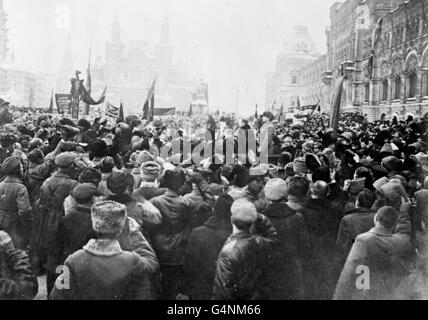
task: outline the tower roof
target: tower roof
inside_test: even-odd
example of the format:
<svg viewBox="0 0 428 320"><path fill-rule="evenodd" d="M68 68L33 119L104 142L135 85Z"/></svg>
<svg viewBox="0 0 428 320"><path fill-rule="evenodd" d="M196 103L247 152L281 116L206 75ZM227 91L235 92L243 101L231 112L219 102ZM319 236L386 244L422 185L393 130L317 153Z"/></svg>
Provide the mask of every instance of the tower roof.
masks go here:
<svg viewBox="0 0 428 320"><path fill-rule="evenodd" d="M115 17L113 24L113 26L111 32L111 39L113 43L121 43L121 32L122 32L119 19L119 15L117 11Z"/></svg>
<svg viewBox="0 0 428 320"><path fill-rule="evenodd" d="M284 43L283 48L284 52L297 52L302 53L315 54L318 52L315 44L308 30L307 26L303 26L299 25L300 26L295 26L291 34L288 38Z"/></svg>
<svg viewBox="0 0 428 320"><path fill-rule="evenodd" d="M169 45L170 39L170 31L168 18L165 18L162 26L160 42L163 45Z"/></svg>

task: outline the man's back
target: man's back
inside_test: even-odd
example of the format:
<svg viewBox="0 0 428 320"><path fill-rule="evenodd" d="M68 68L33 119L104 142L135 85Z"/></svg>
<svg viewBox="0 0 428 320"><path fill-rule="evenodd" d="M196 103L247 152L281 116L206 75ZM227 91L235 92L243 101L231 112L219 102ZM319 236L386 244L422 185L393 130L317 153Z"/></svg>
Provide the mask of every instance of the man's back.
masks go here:
<svg viewBox="0 0 428 320"><path fill-rule="evenodd" d="M411 228L410 219L406 210L401 211L394 234L389 230L379 226L372 229L368 232L358 236L352 248L344 267L336 289L335 299L393 299L400 298L401 292L397 290L410 271L410 256L412 252L411 239L410 240ZM362 275L367 276L366 288L362 289L358 288L358 279L362 279Z"/></svg>
<svg viewBox="0 0 428 320"><path fill-rule="evenodd" d="M150 284L150 269L142 258L135 253L123 251L117 241L95 240L91 240L85 248L75 253L66 260L65 265L69 270L69 273L65 273L61 276L70 275L70 290L54 288L51 294L51 299L82 300L137 300L152 299L152 294Z"/></svg>

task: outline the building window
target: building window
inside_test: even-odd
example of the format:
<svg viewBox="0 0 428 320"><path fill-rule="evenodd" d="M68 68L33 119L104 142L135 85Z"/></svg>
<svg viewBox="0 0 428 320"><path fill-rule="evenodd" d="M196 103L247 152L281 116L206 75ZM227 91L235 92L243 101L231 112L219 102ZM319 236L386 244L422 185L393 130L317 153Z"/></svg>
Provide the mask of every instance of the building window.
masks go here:
<svg viewBox="0 0 428 320"><path fill-rule="evenodd" d="M409 98L414 98L416 97L417 81L417 76L415 72L414 72L409 75Z"/></svg>
<svg viewBox="0 0 428 320"><path fill-rule="evenodd" d="M365 85L365 102L368 103L370 98L370 85L371 84L367 83Z"/></svg>
<svg viewBox="0 0 428 320"><path fill-rule="evenodd" d="M395 81L395 88L394 99L396 100L400 99L401 95L401 78L400 76L396 76Z"/></svg>
<svg viewBox="0 0 428 320"><path fill-rule="evenodd" d="M424 75L424 96L428 96L428 72L425 72Z"/></svg>
<svg viewBox="0 0 428 320"><path fill-rule="evenodd" d="M293 85L297 85L297 81L298 83L297 78L297 77L298 76L294 75L292 77L292 83Z"/></svg>
<svg viewBox="0 0 428 320"><path fill-rule="evenodd" d="M382 82L382 101L387 101L388 99L388 91L389 87L388 84L388 80L386 79L385 78Z"/></svg>

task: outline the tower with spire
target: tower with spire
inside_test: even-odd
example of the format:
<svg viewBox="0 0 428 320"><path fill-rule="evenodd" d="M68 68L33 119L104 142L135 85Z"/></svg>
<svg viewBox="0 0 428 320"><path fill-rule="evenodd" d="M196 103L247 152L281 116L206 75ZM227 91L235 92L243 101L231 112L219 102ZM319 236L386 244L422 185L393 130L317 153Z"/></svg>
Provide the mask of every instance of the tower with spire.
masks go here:
<svg viewBox="0 0 428 320"><path fill-rule="evenodd" d="M163 23L161 31L160 44L165 46L169 46L170 42L170 34L169 23L168 18L165 18Z"/></svg>
<svg viewBox="0 0 428 320"><path fill-rule="evenodd" d="M3 0L0 0L0 63L5 61L8 55L8 45L7 26L6 28L7 20L7 14L4 8L4 5Z"/></svg>
<svg viewBox="0 0 428 320"><path fill-rule="evenodd" d="M168 18L165 18L161 29L159 46L158 44L156 47L154 53L156 58L162 63L159 64L167 68L171 68L172 67L173 59L173 48L170 44L170 31Z"/></svg>
<svg viewBox="0 0 428 320"><path fill-rule="evenodd" d="M121 57L123 53L125 48L123 44L122 45L121 33L121 29L118 12L116 14L111 31L111 37L110 41L106 43L106 62L110 64L114 64L119 63Z"/></svg>
<svg viewBox="0 0 428 320"><path fill-rule="evenodd" d="M75 72L72 51L71 37L68 35L65 45L64 52L59 69L58 74L57 92L68 93L70 89L70 80L73 76Z"/></svg>

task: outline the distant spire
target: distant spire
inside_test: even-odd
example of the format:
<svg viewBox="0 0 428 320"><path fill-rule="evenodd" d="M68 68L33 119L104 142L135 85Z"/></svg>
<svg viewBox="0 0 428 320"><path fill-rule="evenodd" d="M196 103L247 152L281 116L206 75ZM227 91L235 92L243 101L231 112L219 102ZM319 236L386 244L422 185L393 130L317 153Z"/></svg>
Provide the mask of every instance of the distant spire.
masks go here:
<svg viewBox="0 0 428 320"><path fill-rule="evenodd" d="M73 75L75 71L72 53L71 36L70 38L70 34L67 38L65 45L63 57L61 61L61 62L58 74L59 78L58 87L57 89L62 90L66 90L69 85L69 79L74 76Z"/></svg>
<svg viewBox="0 0 428 320"><path fill-rule="evenodd" d="M161 33L160 43L163 45L169 45L170 41L170 35L169 22L167 17L165 17L162 28Z"/></svg>
<svg viewBox="0 0 428 320"><path fill-rule="evenodd" d="M117 11L115 17L115 18L111 32L111 39L113 43L121 43L121 29L119 19L119 15Z"/></svg>

